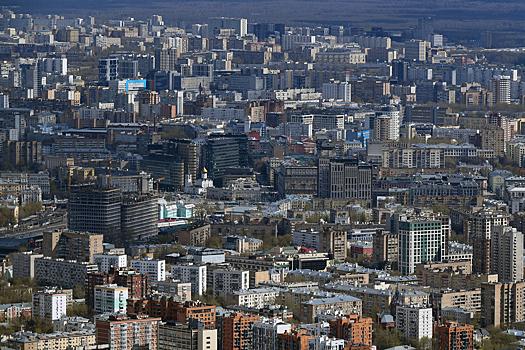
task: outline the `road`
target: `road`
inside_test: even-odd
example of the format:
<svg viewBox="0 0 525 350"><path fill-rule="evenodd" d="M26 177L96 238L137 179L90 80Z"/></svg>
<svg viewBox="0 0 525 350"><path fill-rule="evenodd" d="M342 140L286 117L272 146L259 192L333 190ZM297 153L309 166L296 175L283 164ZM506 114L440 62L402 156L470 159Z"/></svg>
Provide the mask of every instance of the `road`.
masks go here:
<svg viewBox="0 0 525 350"><path fill-rule="evenodd" d="M68 217L64 216L63 220L59 222L50 224L45 226L35 226L31 228L24 228L18 229L14 231L7 231L4 233L0 233L0 238L27 238L41 234L45 231L48 231L63 228L67 228L67 218Z"/></svg>

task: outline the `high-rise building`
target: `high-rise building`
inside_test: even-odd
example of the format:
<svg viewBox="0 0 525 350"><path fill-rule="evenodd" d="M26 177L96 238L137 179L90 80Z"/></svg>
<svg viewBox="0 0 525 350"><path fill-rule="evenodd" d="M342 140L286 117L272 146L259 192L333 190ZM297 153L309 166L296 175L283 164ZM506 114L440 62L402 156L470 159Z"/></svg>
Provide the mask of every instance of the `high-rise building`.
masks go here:
<svg viewBox="0 0 525 350"><path fill-rule="evenodd" d="M172 278L177 279L181 281L191 283L192 289L192 293L199 295L203 295L206 293L207 281L207 271L206 265L194 265L190 263L183 265L172 265L171 270L171 274Z"/></svg>
<svg viewBox="0 0 525 350"><path fill-rule="evenodd" d="M356 315L346 315L348 316L339 317L333 320L330 320L330 331L329 335L334 338L343 339L348 342L347 345L363 345L372 346L372 319L368 317L363 317Z"/></svg>
<svg viewBox="0 0 525 350"><path fill-rule="evenodd" d="M424 337L432 338L432 324L433 320L432 315L432 308L427 308L416 305L409 305L405 306L397 306L396 311L396 327L408 338L420 339Z"/></svg>
<svg viewBox="0 0 525 350"><path fill-rule="evenodd" d="M511 95L511 80L509 76L496 75L491 79L490 84L490 91L493 92L493 104L500 103L510 103Z"/></svg>
<svg viewBox="0 0 525 350"><path fill-rule="evenodd" d="M347 82L340 82L336 83L332 82L330 83L324 83L322 87L322 91L323 99L330 99L341 100L345 102L351 102L351 85Z"/></svg>
<svg viewBox="0 0 525 350"><path fill-rule="evenodd" d="M44 231L43 236L42 253L46 256L54 258L60 258L68 260L75 260L83 262L93 262L93 255L103 253L103 235L87 232L83 232L64 230L56 230L54 231Z"/></svg>
<svg viewBox="0 0 525 350"><path fill-rule="evenodd" d="M253 323L253 343L252 341L253 350L277 350L277 338L278 334L283 334L286 332L290 332L293 325L283 322L283 320L278 318L269 319L265 318L261 318L260 320Z"/></svg>
<svg viewBox="0 0 525 350"><path fill-rule="evenodd" d="M492 256L491 255L492 273L498 274L500 282L515 282L523 280L524 275L523 250L523 242L524 244L523 234L514 228L506 226L492 226L491 248Z"/></svg>
<svg viewBox="0 0 525 350"><path fill-rule="evenodd" d="M138 272L142 274L146 274L150 275L151 279L154 284L159 281L165 281L165 260L154 260L148 257L141 259L135 259L131 260L131 264L130 267Z"/></svg>
<svg viewBox="0 0 525 350"><path fill-rule="evenodd" d="M215 35L215 31L222 29L235 29L235 34L241 37L245 36L247 33L248 24L247 19L241 18L214 17L208 19L208 37L211 38Z"/></svg>
<svg viewBox="0 0 525 350"><path fill-rule="evenodd" d="M405 275L413 274L417 264L424 262L440 261L443 255L442 246L445 239L442 228L442 220L432 216L412 216L414 217L398 215L393 217L398 228L399 240L399 254L398 263L399 271Z"/></svg>
<svg viewBox="0 0 525 350"><path fill-rule="evenodd" d="M199 350L217 350L217 329L207 329L203 323L190 319L188 324L183 324L171 321L159 325L158 350L172 350L176 349Z"/></svg>
<svg viewBox="0 0 525 350"><path fill-rule="evenodd" d="M34 292L32 296L32 318L37 316L52 321L57 320L61 318L66 315L67 301L67 295L64 293L58 292L54 290L43 290L45 291Z"/></svg>
<svg viewBox="0 0 525 350"><path fill-rule="evenodd" d="M375 234L373 238L373 261L378 262L383 262L387 261L391 263L397 263L399 251L398 246L398 235L390 232L378 229Z"/></svg>
<svg viewBox="0 0 525 350"><path fill-rule="evenodd" d="M335 231L329 228L325 228L324 230L319 233L319 252L325 253L329 253L330 258L341 262L345 260L347 256L347 231Z"/></svg>
<svg viewBox="0 0 525 350"><path fill-rule="evenodd" d="M248 167L248 139L246 135L242 134L230 134L211 137L211 135L203 147L202 152L202 162L201 166L207 169L209 178L214 181L214 185L217 187L222 187L223 183L223 178L227 168Z"/></svg>
<svg viewBox="0 0 525 350"><path fill-rule="evenodd" d="M478 274L488 274L492 272L491 251L491 240L493 228L495 226L509 226L510 215L505 212L487 209L484 209L470 215L466 223L467 229L465 233L468 241L473 245L473 261L472 272Z"/></svg>
<svg viewBox="0 0 525 350"><path fill-rule="evenodd" d="M176 71L177 61L180 55L180 48L164 48L162 49L157 49L155 52L155 66L156 70L161 71Z"/></svg>
<svg viewBox="0 0 525 350"><path fill-rule="evenodd" d="M381 115L374 118L373 139L379 141L393 140L392 131L392 122L393 124L392 118L385 115Z"/></svg>
<svg viewBox="0 0 525 350"><path fill-rule="evenodd" d="M42 161L42 143L37 141L4 141L2 148L2 159L3 163L7 163L13 165L17 165L21 164L28 165Z"/></svg>
<svg viewBox="0 0 525 350"><path fill-rule="evenodd" d="M184 164L184 174L191 174L192 179L197 179L197 147L196 143L192 140L188 139L179 139L175 140L171 140L163 143L163 149L164 153L179 156L183 160Z"/></svg>
<svg viewBox="0 0 525 350"><path fill-rule="evenodd" d="M525 321L525 282L504 283L500 282L495 282L491 283L481 283L481 322L483 327L492 326L497 327L515 322L521 322Z"/></svg>
<svg viewBox="0 0 525 350"><path fill-rule="evenodd" d="M460 324L456 322L447 322L443 325L437 325L437 335L438 345L437 350L448 350L452 349L461 350L474 350L473 332L474 334L474 325Z"/></svg>
<svg viewBox="0 0 525 350"><path fill-rule="evenodd" d="M278 334L277 339L277 344L276 349L281 350L309 350L309 340L315 336L309 334L308 330L304 329L297 329L290 332L286 332L283 334Z"/></svg>
<svg viewBox="0 0 525 350"><path fill-rule="evenodd" d="M93 255L93 263L98 265L98 271L103 272L108 272L113 267L118 268L127 267L127 255L125 254L103 253L105 254L97 254Z"/></svg>
<svg viewBox="0 0 525 350"><path fill-rule="evenodd" d="M13 259L12 263L13 269L13 278L19 278L23 279L28 278L35 278L35 260L45 256L42 254L35 254L31 252L19 252L17 253L13 253Z"/></svg>
<svg viewBox="0 0 525 350"><path fill-rule="evenodd" d="M133 270L129 270L126 268L116 268L112 267L109 272L96 272L87 274L84 278L86 298L86 303L90 310L94 310L95 296L95 287L101 285L115 284L119 286L126 287L128 290L128 297L143 299L151 293L151 280L148 274L140 274Z"/></svg>
<svg viewBox="0 0 525 350"><path fill-rule="evenodd" d="M95 323L97 338L97 344L110 344L109 350L131 350L137 348L144 348L150 350L156 350L158 341L158 328L162 318L151 317L144 315L103 315L97 317Z"/></svg>
<svg viewBox="0 0 525 350"><path fill-rule="evenodd" d="M249 284L250 280L249 271L235 270L230 270L218 269L213 271L213 291L215 298L219 295L226 295L237 291L249 289Z"/></svg>
<svg viewBox="0 0 525 350"><path fill-rule="evenodd" d="M382 107L379 113L382 115L385 115L391 118L391 139L394 140L398 140L399 138L399 129L402 122L401 119L401 113L398 107L394 106L386 106Z"/></svg>
<svg viewBox="0 0 525 350"><path fill-rule="evenodd" d="M95 286L94 291L94 310L96 314L114 313L118 313L125 314L127 309L128 289L129 288L125 287L119 286L115 284L110 284L104 285Z"/></svg>
<svg viewBox="0 0 525 350"><path fill-rule="evenodd" d="M357 158L318 158L318 194L319 198L366 200L371 199L372 165L360 162Z"/></svg>
<svg viewBox="0 0 525 350"><path fill-rule="evenodd" d="M129 242L131 240L146 240L152 237L156 237L158 233L158 196L153 193L147 193L137 196L122 196L121 207L121 233L125 239L121 239L119 243Z"/></svg>
<svg viewBox="0 0 525 350"><path fill-rule="evenodd" d="M35 278L37 283L42 286L56 286L64 288L75 288L77 285L84 286L87 274L99 271L98 270L98 266L87 262L78 262L74 260L54 259L47 257L46 257L35 260Z"/></svg>
<svg viewBox="0 0 525 350"><path fill-rule="evenodd" d="M413 39L413 40L406 42L405 43L405 59L411 61L419 61L423 62L426 61L426 42L421 40L417 40Z"/></svg>
<svg viewBox="0 0 525 350"><path fill-rule="evenodd" d="M253 324L260 320L260 316L256 316L248 314L238 313L234 313L222 317L221 337L222 341L222 349L229 350L235 350L250 349L252 348L253 334Z"/></svg>
<svg viewBox="0 0 525 350"><path fill-rule="evenodd" d="M68 228L77 231L85 231L96 234L108 235L113 232L119 232L121 229L121 192L119 188L105 188L92 185L71 186L68 208Z"/></svg>

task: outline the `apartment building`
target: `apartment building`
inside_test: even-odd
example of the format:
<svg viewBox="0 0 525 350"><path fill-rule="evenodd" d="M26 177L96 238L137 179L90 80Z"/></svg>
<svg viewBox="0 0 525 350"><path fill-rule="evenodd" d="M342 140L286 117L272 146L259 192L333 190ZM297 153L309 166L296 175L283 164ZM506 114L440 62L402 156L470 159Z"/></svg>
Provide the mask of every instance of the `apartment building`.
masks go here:
<svg viewBox="0 0 525 350"><path fill-rule="evenodd" d="M37 284L45 286L56 286L64 288L69 288L73 289L77 285L84 286L84 284L88 274L98 271L98 266L87 262L78 262L74 260L54 259L49 257L45 257L35 260L35 277Z"/></svg>
<svg viewBox="0 0 525 350"><path fill-rule="evenodd" d="M43 290L45 291L34 292L32 296L32 316L36 316L53 321L61 318L66 315L67 303L67 295L64 293L57 292L54 290Z"/></svg>
<svg viewBox="0 0 525 350"><path fill-rule="evenodd" d="M139 347L150 350L156 350L158 342L158 328L162 319L155 317L150 317L146 315L102 315L97 317L95 321L96 331L96 338L97 344L110 344L109 350L131 350Z"/></svg>
<svg viewBox="0 0 525 350"><path fill-rule="evenodd" d="M159 325L158 346L158 350L186 349L189 350L217 350L217 329L206 329L203 324L190 319L188 324L183 324L176 322L170 321Z"/></svg>
<svg viewBox="0 0 525 350"><path fill-rule="evenodd" d="M7 340L7 345L10 349L23 350L48 349L61 350L65 350L73 348L86 347L91 347L96 346L96 334L94 330L82 330L84 331L70 332L64 332L48 334L44 334L27 332L15 332L11 338Z"/></svg>
<svg viewBox="0 0 525 350"><path fill-rule="evenodd" d="M253 350L277 350L277 338L278 334L283 334L291 332L292 326L291 324L283 322L283 320L279 318L268 318L262 317L260 320L253 323L253 339L252 344Z"/></svg>
<svg viewBox="0 0 525 350"><path fill-rule="evenodd" d="M183 282L179 280L166 280L157 282L157 289L159 293L166 293L175 294L180 296L182 302L189 301L191 300L191 283Z"/></svg>
<svg viewBox="0 0 525 350"><path fill-rule="evenodd" d="M13 253L13 260L12 264L13 268L13 278L19 278L23 279L28 278L35 278L35 263L36 259L42 258L45 256L42 254L35 254L31 252L19 252L17 253Z"/></svg>
<svg viewBox="0 0 525 350"><path fill-rule="evenodd" d="M420 339L424 337L432 338L432 308L425 308L418 305L408 305L406 306L397 306L396 311L396 327L408 338Z"/></svg>
<svg viewBox="0 0 525 350"><path fill-rule="evenodd" d="M238 313L231 313L233 314L226 315L222 317L221 337L222 341L222 349L227 350L236 350L251 349L253 340L253 327L254 323L260 320L260 316L256 316L248 314Z"/></svg>
<svg viewBox="0 0 525 350"><path fill-rule="evenodd" d="M345 315L347 316L339 317L330 321L330 332L328 336L339 339L344 339L347 343L347 345L365 345L372 346L372 318L366 317L361 317L357 315Z"/></svg>
<svg viewBox="0 0 525 350"><path fill-rule="evenodd" d="M437 333L438 345L437 350L447 350L451 349L462 350L474 350L473 332L474 334L474 325L460 324L456 322L446 322L445 324L437 326Z"/></svg>
<svg viewBox="0 0 525 350"><path fill-rule="evenodd" d="M503 324L509 324L513 322L521 322L525 321L525 282L498 283L483 283L481 287L481 322L483 327L491 326L498 327Z"/></svg>
<svg viewBox="0 0 525 350"><path fill-rule="evenodd" d="M314 299L300 303L300 321L304 323L315 323L315 316L323 310L339 310L345 314L351 314L362 315L362 301L354 297L347 295L342 295L334 297Z"/></svg>
<svg viewBox="0 0 525 350"><path fill-rule="evenodd" d="M94 292L94 310L96 314L115 313L120 313L125 314L127 309L128 289L127 287L122 287L115 284L110 284L106 285L100 285L95 287Z"/></svg>
<svg viewBox="0 0 525 350"><path fill-rule="evenodd" d="M54 231L44 231L42 249L44 256L55 258L60 258L68 260L74 260L92 263L94 255L103 253L103 234L95 234L88 232L81 232L66 230L56 230Z"/></svg>
<svg viewBox="0 0 525 350"><path fill-rule="evenodd" d="M245 290L241 290L235 291L226 295L226 305L235 305L250 308L262 309L266 305L271 305L275 304L282 290L281 288L272 287L270 288L261 288Z"/></svg>
<svg viewBox="0 0 525 350"><path fill-rule="evenodd" d="M241 290L248 290L250 280L249 271L227 269L227 270L222 269L218 269L213 271L213 291L215 298L219 295L227 295L233 292Z"/></svg>
<svg viewBox="0 0 525 350"><path fill-rule="evenodd" d="M171 274L172 278L185 282L191 283L192 288L191 292L198 295L202 295L206 293L207 282L207 269L206 265L195 265L191 263L181 265L172 265L171 270Z"/></svg>
<svg viewBox="0 0 525 350"><path fill-rule="evenodd" d="M127 255L123 254L105 253L103 254L97 254L93 255L93 264L97 264L100 272L108 272L112 267L119 268L123 268L127 267Z"/></svg>
<svg viewBox="0 0 525 350"><path fill-rule="evenodd" d="M147 274L150 276L151 280L154 284L159 281L165 281L165 260L154 260L148 257L141 259L135 259L131 260L131 268L142 274Z"/></svg>

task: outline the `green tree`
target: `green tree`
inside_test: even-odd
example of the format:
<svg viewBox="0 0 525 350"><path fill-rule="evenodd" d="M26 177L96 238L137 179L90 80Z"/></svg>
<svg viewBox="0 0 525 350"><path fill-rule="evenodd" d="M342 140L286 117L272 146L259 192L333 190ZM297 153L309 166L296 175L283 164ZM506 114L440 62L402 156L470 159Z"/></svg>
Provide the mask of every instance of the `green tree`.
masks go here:
<svg viewBox="0 0 525 350"><path fill-rule="evenodd" d="M456 168L456 162L453 158L449 157L445 157L445 168L452 168L450 169Z"/></svg>
<svg viewBox="0 0 525 350"><path fill-rule="evenodd" d="M78 285L75 285L73 292L73 298L76 299L85 299L86 294L81 285L77 284Z"/></svg>
<svg viewBox="0 0 525 350"><path fill-rule="evenodd" d="M222 249L223 244L223 240L221 236L214 236L207 239L205 245L208 248Z"/></svg>
<svg viewBox="0 0 525 350"><path fill-rule="evenodd" d="M89 318L92 316L86 303L76 303L70 307L67 308L66 313L67 316L72 317L78 316L79 317Z"/></svg>

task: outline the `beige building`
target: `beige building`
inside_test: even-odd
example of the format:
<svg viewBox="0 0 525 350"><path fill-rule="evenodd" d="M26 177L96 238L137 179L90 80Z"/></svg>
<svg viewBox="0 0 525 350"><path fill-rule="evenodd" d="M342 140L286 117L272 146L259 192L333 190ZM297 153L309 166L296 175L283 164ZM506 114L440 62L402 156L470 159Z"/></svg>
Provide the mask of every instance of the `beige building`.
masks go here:
<svg viewBox="0 0 525 350"><path fill-rule="evenodd" d="M80 332L45 334L26 332L18 332L14 333L12 338L7 340L7 346L12 349L19 350L65 350L82 346L92 346L96 345L96 333L92 330L86 330Z"/></svg>
<svg viewBox="0 0 525 350"><path fill-rule="evenodd" d="M322 311L320 310L336 310L345 315L351 315L355 314L361 316L362 314L362 301L354 297L347 295L340 295L334 297L314 299L306 301L300 303L300 321L303 323L314 323L316 315Z"/></svg>
<svg viewBox="0 0 525 350"><path fill-rule="evenodd" d="M416 265L416 274L418 277L420 285L428 286L438 288L448 288L458 290L480 288L482 283L498 282L498 274L471 274L471 265L470 261L461 261L459 262L440 263L420 264Z"/></svg>
<svg viewBox="0 0 525 350"><path fill-rule="evenodd" d="M470 310L477 312L481 311L481 291L478 287L477 289L467 290L444 290L437 292L433 292L433 300L434 307L440 310L446 307L458 307L463 309Z"/></svg>
<svg viewBox="0 0 525 350"><path fill-rule="evenodd" d="M81 232L65 230L57 230L53 231L47 231L43 233L43 249L42 249L44 256L55 258L60 258L68 260L76 260L82 262L93 262L93 255L103 253L103 235L86 232Z"/></svg>
<svg viewBox="0 0 525 350"><path fill-rule="evenodd" d="M483 327L492 326L497 327L515 322L521 322L525 321L525 282L518 282L514 283L482 283L480 296L482 301L481 306L481 319Z"/></svg>
<svg viewBox="0 0 525 350"><path fill-rule="evenodd" d="M174 322L169 322L159 325L158 334L158 350L186 349L193 350L217 350L217 329L208 329L202 328L194 324L193 325L190 319L190 324L182 324Z"/></svg>
<svg viewBox="0 0 525 350"><path fill-rule="evenodd" d="M376 231L376 233L373 237L373 261L380 262L387 261L391 263L397 263L398 257L398 235L381 229Z"/></svg>
<svg viewBox="0 0 525 350"><path fill-rule="evenodd" d="M268 305L272 305L276 303L282 290L279 288L262 288L246 290L241 290L231 293L226 296L226 303L229 307L231 305L244 306L242 307L261 309Z"/></svg>

